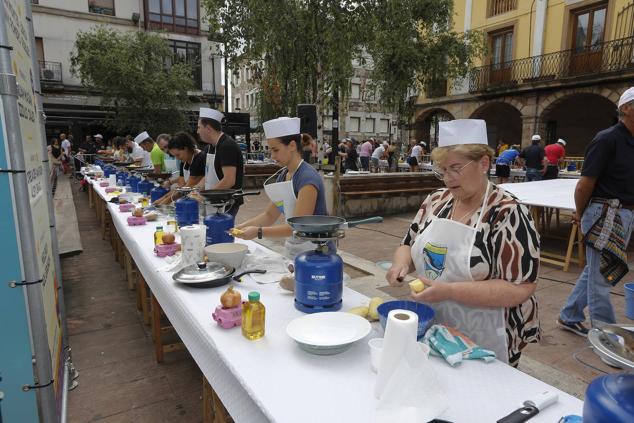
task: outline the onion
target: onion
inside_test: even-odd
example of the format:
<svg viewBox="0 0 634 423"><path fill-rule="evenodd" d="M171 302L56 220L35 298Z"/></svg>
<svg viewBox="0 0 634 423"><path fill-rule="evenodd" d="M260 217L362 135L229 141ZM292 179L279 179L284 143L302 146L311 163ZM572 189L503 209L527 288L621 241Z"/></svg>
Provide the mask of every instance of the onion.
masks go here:
<svg viewBox="0 0 634 423"><path fill-rule="evenodd" d="M237 291L234 290L232 286L229 286L227 290L221 295L220 299L222 306L226 309L235 307L241 305L241 294Z"/></svg>

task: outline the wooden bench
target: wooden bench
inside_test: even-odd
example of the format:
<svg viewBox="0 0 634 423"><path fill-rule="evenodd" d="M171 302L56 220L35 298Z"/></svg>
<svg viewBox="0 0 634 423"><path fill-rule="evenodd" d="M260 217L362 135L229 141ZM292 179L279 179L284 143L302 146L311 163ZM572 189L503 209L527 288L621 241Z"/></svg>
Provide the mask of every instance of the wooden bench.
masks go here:
<svg viewBox="0 0 634 423"><path fill-rule="evenodd" d="M264 183L268 178L279 170L280 166L273 164L245 164L244 168L243 187L249 189L262 188Z"/></svg>

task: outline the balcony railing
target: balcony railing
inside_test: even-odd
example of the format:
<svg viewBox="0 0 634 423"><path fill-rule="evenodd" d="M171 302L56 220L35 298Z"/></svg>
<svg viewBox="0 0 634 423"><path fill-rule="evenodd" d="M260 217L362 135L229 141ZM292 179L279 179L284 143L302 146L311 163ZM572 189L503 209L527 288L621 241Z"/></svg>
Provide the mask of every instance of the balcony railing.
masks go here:
<svg viewBox="0 0 634 423"><path fill-rule="evenodd" d="M39 61L40 73L40 79L42 83L47 83L62 84L62 64L58 62Z"/></svg>
<svg viewBox="0 0 634 423"><path fill-rule="evenodd" d="M487 16L490 17L502 14L517 9L517 0L488 0Z"/></svg>
<svg viewBox="0 0 634 423"><path fill-rule="evenodd" d="M546 83L591 75L606 74L630 70L634 72L634 37L629 37L606 42L580 49L573 49L496 64L471 69L469 91L473 93L512 88L527 84Z"/></svg>

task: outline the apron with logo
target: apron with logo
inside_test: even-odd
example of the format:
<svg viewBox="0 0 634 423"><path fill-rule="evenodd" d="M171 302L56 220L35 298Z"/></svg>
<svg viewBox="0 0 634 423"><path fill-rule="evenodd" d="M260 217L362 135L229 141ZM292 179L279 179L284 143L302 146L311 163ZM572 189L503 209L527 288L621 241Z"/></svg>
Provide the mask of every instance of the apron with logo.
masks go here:
<svg viewBox="0 0 634 423"><path fill-rule="evenodd" d="M295 207L297 198L294 192L292 179L288 181L277 182L269 183L269 181L277 179L277 176L287 168L283 168L267 179L264 184L264 188L267 195L286 219L293 217ZM315 244L309 241L304 241L298 238L293 235L285 240L285 254L288 258L293 259L302 252L315 249ZM293 177L304 163L303 159L298 166L296 171Z"/></svg>
<svg viewBox="0 0 634 423"><path fill-rule="evenodd" d="M417 236L411 251L412 258L418 274L429 279L449 283L460 281L472 281L483 280L488 274L472 274L470 263L472 250L482 217L479 217L475 228L449 219L433 216L432 220L425 230ZM456 328L483 348L494 351L499 360L508 363L508 352L505 316L505 309L501 307L489 307L481 308L473 307L451 301L444 301L432 305L436 313L435 322ZM484 207L489 191L489 184L486 191L482 207Z"/></svg>

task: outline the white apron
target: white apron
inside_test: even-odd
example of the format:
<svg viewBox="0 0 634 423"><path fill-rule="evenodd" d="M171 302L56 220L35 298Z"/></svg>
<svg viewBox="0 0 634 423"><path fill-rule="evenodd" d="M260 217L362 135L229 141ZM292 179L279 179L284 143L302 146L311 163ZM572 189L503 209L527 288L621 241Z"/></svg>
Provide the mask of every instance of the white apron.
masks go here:
<svg viewBox="0 0 634 423"><path fill-rule="evenodd" d="M266 180L264 184L264 188L267 195L285 217L287 219L293 216L297 198L294 192L292 179L288 181L277 182L269 183L270 180L276 180L277 176L287 168L282 168L277 172ZM285 256L293 260L299 254L305 251L314 250L316 245L309 241L304 241L294 236L285 239ZM303 159L298 166L294 176L299 168L304 163Z"/></svg>
<svg viewBox="0 0 634 423"><path fill-rule="evenodd" d="M461 281L483 280L487 274L472 274L470 263L472 250L481 219L479 218L475 228L446 218L439 218L434 216L426 229L417 236L411 251L412 258L418 274L429 279L449 283ZM499 360L508 363L508 352L505 316L505 309L501 307L489 308L480 308L472 307L452 301L445 301L431 305L436 313L435 322L456 328L483 348L494 351ZM488 186L484 197L483 208L488 196L490 184Z"/></svg>
<svg viewBox="0 0 634 423"><path fill-rule="evenodd" d="M207 153L206 156L205 181L205 190L212 189L219 183L220 179L219 179L215 169L215 162L216 154L211 154ZM210 205L206 204L205 207L206 215L212 214L216 212L216 208L215 208Z"/></svg>
<svg viewBox="0 0 634 423"><path fill-rule="evenodd" d="M178 166L177 159L166 156L164 160L165 172L168 173L173 174L178 171Z"/></svg>

